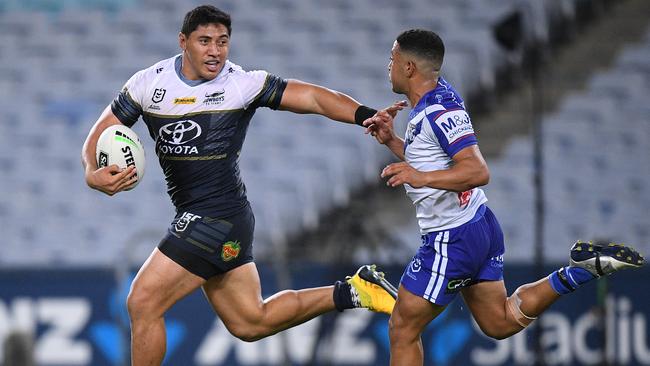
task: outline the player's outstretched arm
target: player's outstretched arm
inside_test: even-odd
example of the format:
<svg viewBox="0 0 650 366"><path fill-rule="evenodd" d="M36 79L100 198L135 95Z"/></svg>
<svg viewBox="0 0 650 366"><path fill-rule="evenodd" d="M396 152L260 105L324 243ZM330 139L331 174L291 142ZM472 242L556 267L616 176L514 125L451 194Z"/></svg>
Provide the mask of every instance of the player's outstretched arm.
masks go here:
<svg viewBox="0 0 650 366"><path fill-rule="evenodd" d="M405 162L396 163L388 165L382 172L381 177L388 178L387 185L394 187L405 183L417 188L425 186L433 188L457 192L463 192L488 183L489 179L489 171L486 163L477 145L471 145L461 150L452 157L454 163L450 169L425 172L416 170L409 164Z"/></svg>
<svg viewBox="0 0 650 366"><path fill-rule="evenodd" d="M304 114L319 114L334 120L349 123L355 123L355 114L361 104L349 96L343 93L317 85L308 83L298 80L290 79L283 94L279 109Z"/></svg>
<svg viewBox="0 0 650 366"><path fill-rule="evenodd" d="M102 113L97 121L91 129L84 143L82 150L82 162L85 172L85 178L88 186L109 195L113 195L127 188L137 180L135 168L132 166L122 170L116 165L105 167L98 169L95 155L97 142L102 132L107 128L113 125L122 124L119 120L113 113L109 105Z"/></svg>

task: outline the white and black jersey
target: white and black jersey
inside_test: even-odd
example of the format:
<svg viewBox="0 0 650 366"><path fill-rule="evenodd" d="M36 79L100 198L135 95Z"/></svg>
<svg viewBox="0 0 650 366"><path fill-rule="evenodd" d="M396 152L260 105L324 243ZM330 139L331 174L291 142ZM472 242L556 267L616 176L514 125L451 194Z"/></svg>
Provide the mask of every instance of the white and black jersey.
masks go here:
<svg viewBox="0 0 650 366"><path fill-rule="evenodd" d="M264 71L245 71L239 66L227 60L219 75L211 80L188 81L181 73L181 55L177 55L138 72L129 80L111 105L112 111L123 124L131 127L141 115L155 144L156 153L166 178L169 194L178 212L189 211L199 214L204 213L214 216L227 216L236 213L247 205L245 189L240 177L238 159L250 120L258 107L278 108L287 84L285 80Z"/></svg>

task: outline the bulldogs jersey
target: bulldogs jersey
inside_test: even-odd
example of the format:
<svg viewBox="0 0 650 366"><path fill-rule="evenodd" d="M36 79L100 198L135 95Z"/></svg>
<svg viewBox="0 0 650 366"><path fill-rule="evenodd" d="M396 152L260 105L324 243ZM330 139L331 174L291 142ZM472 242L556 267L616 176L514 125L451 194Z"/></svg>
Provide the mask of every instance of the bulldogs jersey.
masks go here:
<svg viewBox="0 0 650 366"><path fill-rule="evenodd" d="M168 192L178 212L189 211L194 213L225 217L237 212L247 205L245 190L239 174L238 159L250 120L258 107L278 108L287 82L264 71L245 72L240 66L227 61L219 75L211 80L188 81L181 73L181 56L177 55L138 72L129 80L111 106L113 112L124 125L132 126L141 115L155 144L155 150L167 181Z"/></svg>
<svg viewBox="0 0 650 366"><path fill-rule="evenodd" d="M436 88L424 95L410 113L404 142L405 160L416 169L422 171L431 171L449 169L453 163L452 157L463 148L477 144L470 118L465 110L463 101L456 91L440 76ZM434 231L445 230L459 226L471 220L479 208L487 199L483 191L477 188L461 193L427 187L414 188L405 183L406 191L416 207L416 214L422 234Z"/></svg>

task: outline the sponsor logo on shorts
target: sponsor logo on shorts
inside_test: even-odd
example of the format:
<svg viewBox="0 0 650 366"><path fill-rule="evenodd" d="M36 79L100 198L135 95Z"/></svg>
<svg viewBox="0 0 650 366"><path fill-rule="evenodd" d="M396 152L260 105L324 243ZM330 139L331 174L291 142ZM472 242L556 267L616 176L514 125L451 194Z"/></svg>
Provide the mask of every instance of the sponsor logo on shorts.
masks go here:
<svg viewBox="0 0 650 366"><path fill-rule="evenodd" d="M451 293L458 292L461 288L469 286L472 282L472 278L467 278L465 279L450 279L448 282L445 292L447 293Z"/></svg>
<svg viewBox="0 0 650 366"><path fill-rule="evenodd" d="M189 212L184 212L182 216L178 219L174 226L175 231L178 232L182 232L186 230L190 223L196 220L201 218L201 216L193 214Z"/></svg>
<svg viewBox="0 0 650 366"><path fill-rule="evenodd" d="M223 243L221 256L223 261L229 261L238 257L239 254L241 249L240 245L238 241L229 241L224 244Z"/></svg>
<svg viewBox="0 0 650 366"><path fill-rule="evenodd" d="M174 98L174 104L177 105L181 104L182 105L187 105L196 103L196 97L182 97L180 98Z"/></svg>
<svg viewBox="0 0 650 366"><path fill-rule="evenodd" d="M504 260L503 255L498 255L500 256L497 256L490 258L489 263L492 267L501 268L503 267Z"/></svg>

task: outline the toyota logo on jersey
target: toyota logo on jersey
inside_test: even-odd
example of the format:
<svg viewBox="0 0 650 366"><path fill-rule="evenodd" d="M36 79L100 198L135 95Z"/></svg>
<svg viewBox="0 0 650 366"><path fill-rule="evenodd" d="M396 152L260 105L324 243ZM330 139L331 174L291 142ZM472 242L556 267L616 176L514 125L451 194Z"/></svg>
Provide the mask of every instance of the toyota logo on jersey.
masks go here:
<svg viewBox="0 0 650 366"><path fill-rule="evenodd" d="M189 120L180 121L171 123L162 126L159 130L159 136L161 140L167 143L175 145L182 145L199 137L202 131L200 125L193 121Z"/></svg>

